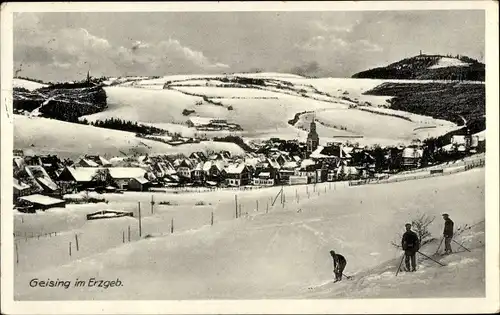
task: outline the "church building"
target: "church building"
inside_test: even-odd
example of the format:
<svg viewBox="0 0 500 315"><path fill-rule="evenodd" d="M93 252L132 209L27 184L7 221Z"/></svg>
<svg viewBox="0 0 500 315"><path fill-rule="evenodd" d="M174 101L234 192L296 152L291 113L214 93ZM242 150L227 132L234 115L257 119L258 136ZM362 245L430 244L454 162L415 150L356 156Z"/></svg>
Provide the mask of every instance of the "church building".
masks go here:
<svg viewBox="0 0 500 315"><path fill-rule="evenodd" d="M314 117L313 120L310 125L310 130L307 137L306 148L307 157L309 157L312 152L316 150L319 144L319 137L316 131L316 125Z"/></svg>

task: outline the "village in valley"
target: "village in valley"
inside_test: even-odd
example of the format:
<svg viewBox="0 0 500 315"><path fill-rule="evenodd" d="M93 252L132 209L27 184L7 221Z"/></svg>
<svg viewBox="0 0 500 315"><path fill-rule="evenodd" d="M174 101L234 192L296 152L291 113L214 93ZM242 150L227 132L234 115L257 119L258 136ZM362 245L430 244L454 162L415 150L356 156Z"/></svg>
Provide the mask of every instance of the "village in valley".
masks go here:
<svg viewBox="0 0 500 315"><path fill-rule="evenodd" d="M312 121L306 143L300 143L296 140L284 140L277 138L272 138L265 142L254 152L247 152L242 156L233 156L227 151L209 153L203 152L193 152L189 156L179 155L149 155L112 157L108 159L99 155L85 155L74 161L67 159L62 160L57 155L33 156L24 156L23 150L15 150L13 159L14 173L14 203L19 211L32 212L36 210L64 206L66 202L89 202L104 201L98 193L132 191L160 191L164 189L205 187L212 189L236 187L243 189L258 188L279 185L288 185L311 184L325 182L386 179L400 172L411 170L462 159L467 156L484 153L485 145L484 134L455 135L451 137L451 143L440 148L434 147L432 152L426 144L418 140L406 147L374 148L367 148L341 143L329 143L325 146L319 146L319 136L316 130L316 123ZM89 198L88 191L96 192Z"/></svg>

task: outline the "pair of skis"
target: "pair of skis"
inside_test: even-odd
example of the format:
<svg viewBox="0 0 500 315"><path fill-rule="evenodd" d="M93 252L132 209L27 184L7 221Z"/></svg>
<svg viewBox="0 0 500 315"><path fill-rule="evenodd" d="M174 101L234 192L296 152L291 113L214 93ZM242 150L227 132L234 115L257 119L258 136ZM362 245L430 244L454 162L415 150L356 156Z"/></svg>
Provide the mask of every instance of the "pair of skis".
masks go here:
<svg viewBox="0 0 500 315"><path fill-rule="evenodd" d="M434 259L424 254L419 251L417 251L418 253L436 263L440 265L441 266L445 266L445 265ZM405 255L403 255L400 263L396 272L396 277L401 269L401 268ZM461 244L452 239L452 241L461 247L470 252L471 252L469 249L465 247ZM437 255L442 244L444 240L444 237L443 237L436 251L435 255Z"/></svg>
<svg viewBox="0 0 500 315"><path fill-rule="evenodd" d="M319 285L312 286L308 287L309 290L313 290L319 288L320 288L329 284L333 283L342 282L339 280L329 280ZM351 280L354 279L354 276L346 276L344 273L343 275L347 280Z"/></svg>
<svg viewBox="0 0 500 315"><path fill-rule="evenodd" d="M419 251L417 251L418 253L427 258L433 261L441 266L445 266L445 265L434 259L424 254ZM401 259L400 263L396 272L395 276L397 276L401 269L402 264L405 257L404 253Z"/></svg>
<svg viewBox="0 0 500 315"><path fill-rule="evenodd" d="M463 246L463 245L452 239L451 241L455 243L461 247L462 248L469 252L472 252L467 248ZM444 240L444 236L441 240L441 241L437 249L435 254L438 254L440 248Z"/></svg>

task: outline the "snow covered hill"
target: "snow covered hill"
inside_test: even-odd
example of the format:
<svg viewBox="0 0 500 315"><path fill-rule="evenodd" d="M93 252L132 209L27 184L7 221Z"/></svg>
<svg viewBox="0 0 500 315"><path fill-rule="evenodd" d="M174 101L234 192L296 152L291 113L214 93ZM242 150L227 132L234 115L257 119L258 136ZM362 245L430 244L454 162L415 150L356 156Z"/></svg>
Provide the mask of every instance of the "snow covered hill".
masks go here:
<svg viewBox="0 0 500 315"><path fill-rule="evenodd" d="M387 184L332 188L325 183L314 186L285 186L286 205L277 204L266 213L266 202L276 195L279 187L237 193L243 208L243 218L234 220L234 192L167 194L156 194L154 200L169 200L171 205L157 207L153 215L148 209L143 211L143 235L153 236L122 245L122 238L128 226L132 226L133 240L137 240L137 222L135 218L87 221L82 216L104 205L67 205L72 211L54 209L38 215L16 215L14 231L38 227L50 232L58 226L64 230L56 236L30 240L18 239L20 261L15 270L15 285L16 299L24 300L51 299L91 299L100 300L125 299L219 299L385 297L393 298L413 296L430 298L456 296L458 287L466 296L484 296L484 230L481 224L485 217L484 168L433 178ZM398 241L406 223L422 213L437 217L429 230L436 238L442 234L442 212L448 212L458 228L465 229L456 239L472 249L471 253L458 252L442 259L447 267L436 267L429 261L420 259L417 273L402 273L395 278L394 273L402 253L390 244ZM124 286L112 288L45 289L29 287L29 279L88 279L92 277L113 280L119 278ZM332 278L331 248L342 254L349 260L344 274L355 276L355 280L333 285L318 286ZM133 193L121 195L108 195L106 208L127 209L137 207L137 201L150 202L150 194ZM75 232L80 236L80 251L68 257L68 243L73 240ZM421 250L427 254L433 254L438 244L432 242ZM170 221L175 218L175 233L170 235ZM216 217L214 226L209 225L211 211ZM205 202L205 206L193 206L201 197ZM261 207L256 212L256 200ZM475 226L469 230L463 228L467 226Z"/></svg>
<svg viewBox="0 0 500 315"><path fill-rule="evenodd" d="M226 150L238 156L244 152L238 145L231 143L204 141L199 143L187 144L180 146L172 146L159 142L136 137L134 133L114 130L44 118L19 115L14 115L14 148L25 150L25 154L56 154L62 158L77 158L83 154L98 154L106 156L121 156L122 153L131 155L135 153L146 154L169 154L182 153L189 154L193 152L212 150L217 151Z"/></svg>
<svg viewBox="0 0 500 315"><path fill-rule="evenodd" d="M369 109L388 106L387 101L392 97L367 95L362 94L387 81L368 79L340 79L330 78L314 79L304 78L296 75L269 73L254 73L256 74L170 76L155 78L118 78L107 80L108 109L92 115L84 116L89 121L101 120L113 117L129 120L134 120L163 128L179 131L185 136L203 135L208 137L221 135L221 131L199 131L185 124L190 118L223 119L230 123L235 123L243 128L235 134L251 139L266 139L273 137L304 140L307 134L308 124L291 126L288 122L299 112L308 111L317 111L318 117L330 110L344 112L331 127L321 126L325 130L320 135L320 141L345 140L354 134L362 137L355 140L362 144L397 144L410 142L414 138L426 138L430 133L414 132L422 127L436 127L433 134L440 135L455 128L455 124L436 120L430 117L414 115L410 122L397 117L397 113L391 116L380 116L377 111L363 112L350 107L361 105ZM333 126L349 125L353 119L362 121L364 126L347 133ZM408 124L408 132L402 138L397 128L401 123ZM375 129L388 131L381 136L375 136L368 131ZM421 81L391 80L391 82L422 83ZM394 128L380 128L382 119L384 127L394 125ZM391 109L385 108L384 114L391 113Z"/></svg>
<svg viewBox="0 0 500 315"><path fill-rule="evenodd" d="M16 78L14 78L13 81L13 88L23 88L28 90L31 91L44 87L48 86L45 84L40 83L24 79Z"/></svg>
<svg viewBox="0 0 500 315"><path fill-rule="evenodd" d="M464 56L450 56L421 54L392 63L384 67L380 67L371 69L354 74L352 78L394 79L435 80L485 81L485 65L477 60Z"/></svg>

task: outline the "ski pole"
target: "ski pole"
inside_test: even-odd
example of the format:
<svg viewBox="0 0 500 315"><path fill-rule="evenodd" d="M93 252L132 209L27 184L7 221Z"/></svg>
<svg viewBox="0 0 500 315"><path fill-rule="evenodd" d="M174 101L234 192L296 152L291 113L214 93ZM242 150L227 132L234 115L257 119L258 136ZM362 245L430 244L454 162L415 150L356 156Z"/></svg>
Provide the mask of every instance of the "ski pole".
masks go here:
<svg viewBox="0 0 500 315"><path fill-rule="evenodd" d="M394 276L397 276L401 268L405 255L403 253L402 259L401 257L401 261L398 268L396 272L396 275Z"/></svg>
<svg viewBox="0 0 500 315"><path fill-rule="evenodd" d="M461 247L470 252L472 252L470 250L459 243L454 240L452 240L452 241Z"/></svg>
<svg viewBox="0 0 500 315"><path fill-rule="evenodd" d="M442 266L446 266L445 265L439 262L428 256L424 254L419 251L417 252L419 253L425 257L426 257L434 262L435 262L440 265Z"/></svg>
<svg viewBox="0 0 500 315"><path fill-rule="evenodd" d="M343 273L342 274L347 280L348 278L348 280L352 278L352 276L348 276Z"/></svg>
<svg viewBox="0 0 500 315"><path fill-rule="evenodd" d="M436 255L438 253L441 246L444 240L444 236L443 236L439 245L435 253Z"/></svg>

